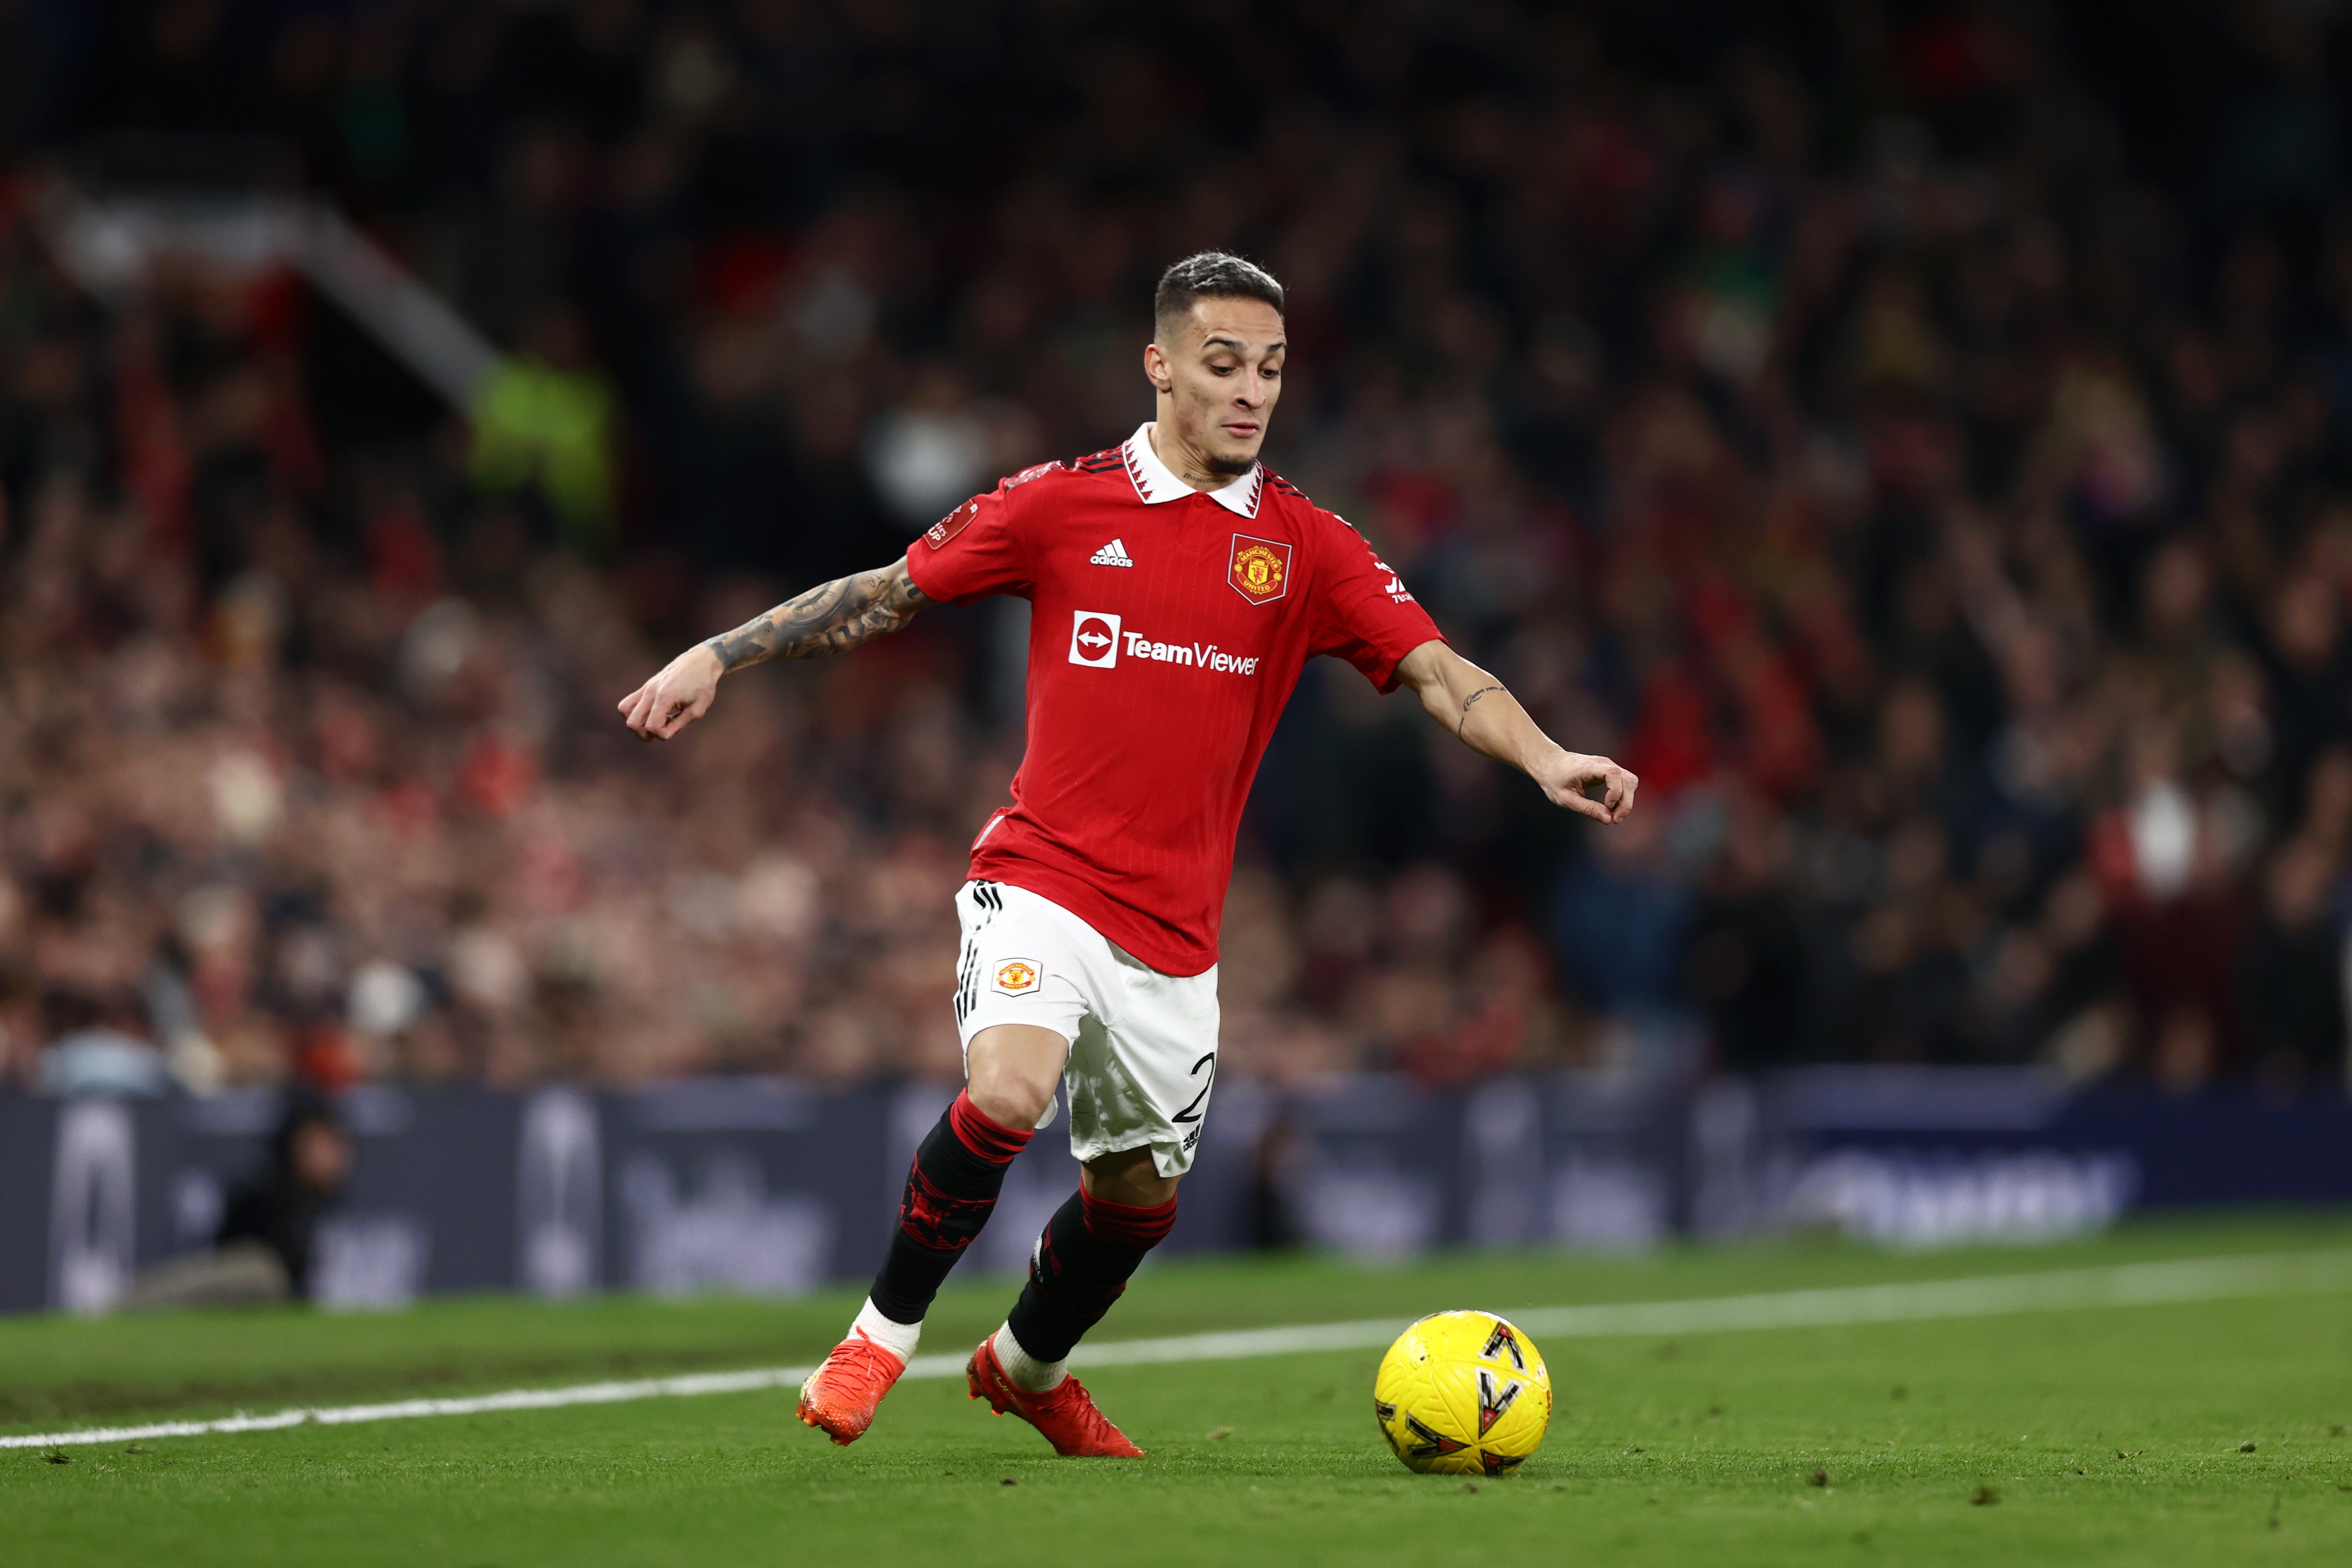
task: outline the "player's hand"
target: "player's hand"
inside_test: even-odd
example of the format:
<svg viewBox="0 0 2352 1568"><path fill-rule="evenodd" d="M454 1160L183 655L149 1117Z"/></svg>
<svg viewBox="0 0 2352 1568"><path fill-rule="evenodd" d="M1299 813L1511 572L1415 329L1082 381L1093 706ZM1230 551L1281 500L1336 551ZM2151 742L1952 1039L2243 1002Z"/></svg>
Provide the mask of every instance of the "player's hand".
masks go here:
<svg viewBox="0 0 2352 1568"><path fill-rule="evenodd" d="M675 658L666 668L623 700L617 705L629 729L645 741L668 740L708 711L715 697L718 682L724 671L717 654L706 645L698 645Z"/></svg>
<svg viewBox="0 0 2352 1568"><path fill-rule="evenodd" d="M1624 821L1633 811L1639 784L1638 775L1609 758L1559 751L1531 773L1552 803L1607 825ZM1595 784L1602 789L1598 799L1585 792Z"/></svg>

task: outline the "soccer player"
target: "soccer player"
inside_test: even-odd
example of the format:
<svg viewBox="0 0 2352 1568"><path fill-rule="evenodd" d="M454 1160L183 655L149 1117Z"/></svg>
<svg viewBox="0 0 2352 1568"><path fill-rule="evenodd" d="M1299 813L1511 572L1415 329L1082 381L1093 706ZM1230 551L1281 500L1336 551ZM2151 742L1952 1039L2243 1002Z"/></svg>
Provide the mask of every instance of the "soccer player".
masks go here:
<svg viewBox="0 0 2352 1568"><path fill-rule="evenodd" d="M681 655L618 705L635 734L667 741L709 710L722 675L764 660L828 656L902 626L926 604L1008 594L1031 601L1025 752L1007 805L981 827L957 904L963 936L954 1002L968 1083L917 1149L887 1258L847 1336L803 1387L798 1414L843 1446L861 1436L917 1347L922 1319L947 1273L987 1221L1010 1163L1055 1114L1056 1083L1066 1083L1080 1187L1044 1227L1018 1301L967 1365L970 1394L1032 1423L1063 1456L1139 1456L1065 1364L1171 1226L1207 1109L1218 1061L1217 931L1245 796L1280 713L1310 655L1343 657L1384 693L1403 685L1463 743L1526 772L1554 804L1607 824L1626 818L1638 780L1612 760L1567 752L1546 736L1499 681L1454 653L1402 581L1353 529L1257 461L1286 363L1282 287L1244 259L1208 252L1175 263L1160 280L1143 364L1156 414L1118 447L1025 469L957 507L888 566L825 584Z"/></svg>

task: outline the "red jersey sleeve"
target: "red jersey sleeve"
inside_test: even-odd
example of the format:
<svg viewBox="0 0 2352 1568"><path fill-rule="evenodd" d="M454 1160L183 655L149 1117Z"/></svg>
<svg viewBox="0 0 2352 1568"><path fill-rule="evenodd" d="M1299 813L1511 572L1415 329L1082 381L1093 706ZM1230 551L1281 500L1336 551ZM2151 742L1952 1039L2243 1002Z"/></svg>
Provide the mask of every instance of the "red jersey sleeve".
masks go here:
<svg viewBox="0 0 2352 1568"><path fill-rule="evenodd" d="M971 497L910 544L907 552L909 578L928 599L963 605L994 594L1029 597L1034 579L1017 495L1021 485L1053 465L1045 465L1003 480L993 491Z"/></svg>
<svg viewBox="0 0 2352 1568"><path fill-rule="evenodd" d="M1433 640L1444 640L1433 622L1403 584L1400 575L1377 556L1367 540L1334 514L1318 513L1320 528L1315 627L1310 652L1341 657L1355 666L1384 694L1396 689L1395 665L1415 647Z"/></svg>

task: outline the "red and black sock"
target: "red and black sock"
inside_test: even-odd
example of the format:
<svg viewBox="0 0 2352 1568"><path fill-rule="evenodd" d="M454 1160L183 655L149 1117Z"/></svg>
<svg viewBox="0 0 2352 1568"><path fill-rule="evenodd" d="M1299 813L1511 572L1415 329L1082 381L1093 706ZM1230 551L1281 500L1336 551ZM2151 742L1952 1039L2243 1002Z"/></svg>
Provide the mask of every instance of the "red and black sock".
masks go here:
<svg viewBox="0 0 2352 1568"><path fill-rule="evenodd" d="M1079 1339L1108 1311L1148 1252L1164 1239L1175 1221L1177 1199L1149 1207L1117 1204L1091 1196L1082 1189L1055 1213L1037 1243L1027 1283L1007 1319L1013 1337L1031 1357L1045 1363L1065 1360Z"/></svg>
<svg viewBox="0 0 2352 1568"><path fill-rule="evenodd" d="M961 1093L918 1147L903 1193L898 1226L869 1295L876 1310L894 1322L919 1323L949 1271L986 1223L1000 1193L1008 1165L1032 1138L1032 1131L1003 1127L976 1109L966 1093Z"/></svg>

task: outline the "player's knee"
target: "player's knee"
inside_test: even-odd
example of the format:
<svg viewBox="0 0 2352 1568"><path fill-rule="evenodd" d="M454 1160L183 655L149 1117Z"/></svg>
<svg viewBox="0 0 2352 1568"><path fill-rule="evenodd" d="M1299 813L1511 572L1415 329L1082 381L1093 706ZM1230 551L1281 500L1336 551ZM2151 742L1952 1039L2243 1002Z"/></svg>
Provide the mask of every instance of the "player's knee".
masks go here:
<svg viewBox="0 0 2352 1568"><path fill-rule="evenodd" d="M1176 1198L1178 1179L1158 1176L1147 1168L1143 1173L1108 1182L1098 1181L1091 1184L1090 1190L1094 1196L1113 1203L1137 1208L1158 1208Z"/></svg>
<svg viewBox="0 0 2352 1568"><path fill-rule="evenodd" d="M973 1062L966 1092L974 1107L994 1122L1008 1128L1024 1129L1034 1126L1053 1100L1056 1079L1023 1072L1012 1065L1001 1063L983 1064Z"/></svg>
<svg viewBox="0 0 2352 1568"><path fill-rule="evenodd" d="M1180 1177L1160 1175L1150 1150L1146 1148L1101 1156L1083 1167L1082 1182L1088 1195L1112 1203L1139 1207L1157 1207L1176 1197Z"/></svg>
<svg viewBox="0 0 2352 1568"><path fill-rule="evenodd" d="M1067 1051L1067 1043L1049 1031L1024 1026L998 1026L981 1031L972 1040L967 1055L968 1096L975 1108L999 1125L1017 1129L1034 1128L1053 1100Z"/></svg>

